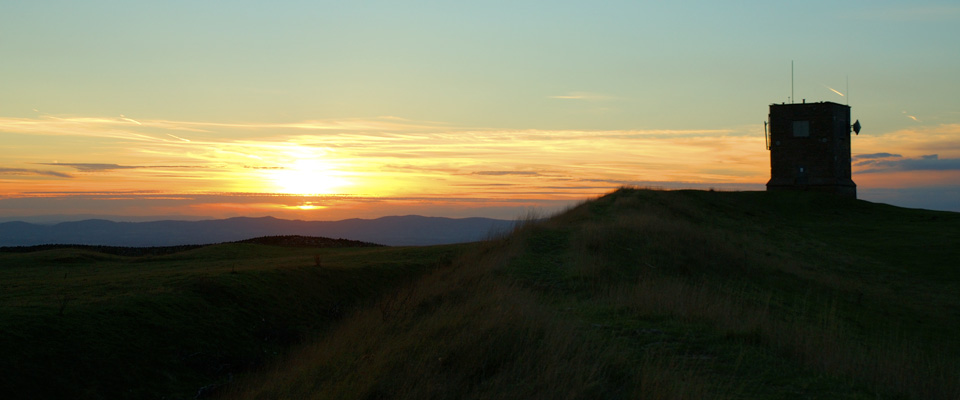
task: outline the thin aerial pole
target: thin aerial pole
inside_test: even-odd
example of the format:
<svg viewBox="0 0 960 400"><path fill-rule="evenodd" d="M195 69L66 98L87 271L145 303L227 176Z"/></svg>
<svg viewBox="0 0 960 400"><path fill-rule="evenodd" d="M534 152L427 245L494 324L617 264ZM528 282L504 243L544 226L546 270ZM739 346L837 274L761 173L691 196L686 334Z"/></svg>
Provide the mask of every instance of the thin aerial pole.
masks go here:
<svg viewBox="0 0 960 400"><path fill-rule="evenodd" d="M791 60L791 98L790 96L791 103L795 103L794 86L794 62L795 61Z"/></svg>

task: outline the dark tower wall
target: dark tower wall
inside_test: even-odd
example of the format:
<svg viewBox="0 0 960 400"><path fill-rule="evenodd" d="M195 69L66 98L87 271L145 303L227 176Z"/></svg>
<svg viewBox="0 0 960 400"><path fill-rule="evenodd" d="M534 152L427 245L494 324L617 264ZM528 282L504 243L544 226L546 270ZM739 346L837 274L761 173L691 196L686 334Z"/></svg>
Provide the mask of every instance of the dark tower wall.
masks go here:
<svg viewBox="0 0 960 400"><path fill-rule="evenodd" d="M767 185L767 190L809 190L829 192L856 198L856 186L851 177L850 106L829 102L819 103L781 104L770 105L768 142L771 156L771 178Z"/></svg>

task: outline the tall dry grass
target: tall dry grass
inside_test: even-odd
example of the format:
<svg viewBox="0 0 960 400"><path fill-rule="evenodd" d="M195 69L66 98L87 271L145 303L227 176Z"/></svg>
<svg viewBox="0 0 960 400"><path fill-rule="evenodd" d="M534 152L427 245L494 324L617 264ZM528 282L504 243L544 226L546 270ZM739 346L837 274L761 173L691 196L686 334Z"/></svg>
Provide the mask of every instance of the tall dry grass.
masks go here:
<svg viewBox="0 0 960 400"><path fill-rule="evenodd" d="M702 283L696 284L679 280L661 278L640 280L636 285L624 285L610 290L608 301L639 315L652 316L669 316L697 322L707 321L726 336L751 343L768 346L804 364L830 374L850 377L879 390L919 399L960 399L960 381L957 374L957 360L948 354L932 352L929 347L908 338L897 336L899 332L878 332L866 337L849 334L845 319L835 313L802 315L789 319L770 311L769 303L757 303L739 298L727 291Z"/></svg>
<svg viewBox="0 0 960 400"><path fill-rule="evenodd" d="M617 217L611 220L584 217L571 234L570 249L565 267L571 276L601 295L600 302L643 316L665 316L690 321L707 322L725 335L772 348L803 364L830 374L849 377L880 391L921 399L960 399L960 362L948 352L940 352L894 323L879 328L865 316L840 305L847 298L841 290L871 293L861 284L796 260L787 259L767 243L752 236L696 224L689 221L703 216L688 215L688 219L680 219L665 205L634 203L635 199L626 198L616 200ZM758 289L757 283L779 274L819 290L817 298L798 299L769 289Z"/></svg>
<svg viewBox="0 0 960 400"><path fill-rule="evenodd" d="M508 264L510 249L502 247L483 256L471 255L447 268L442 268L348 318L335 331L303 349L258 377L235 385L225 397L247 399L297 398L310 399L334 399L400 398L417 399L507 398L557 399L600 398L680 399L727 397L717 389L724 387L698 373L698 366L689 360L653 352L635 360L616 343L598 337L584 324L558 317L557 310L543 303L536 295L494 272Z"/></svg>

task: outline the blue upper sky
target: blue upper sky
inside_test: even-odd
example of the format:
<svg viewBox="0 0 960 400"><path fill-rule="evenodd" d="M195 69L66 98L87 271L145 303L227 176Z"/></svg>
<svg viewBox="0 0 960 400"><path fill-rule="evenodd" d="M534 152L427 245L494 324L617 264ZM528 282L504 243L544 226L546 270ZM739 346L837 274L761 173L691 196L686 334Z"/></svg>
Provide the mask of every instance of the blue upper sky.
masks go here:
<svg viewBox="0 0 960 400"><path fill-rule="evenodd" d="M795 64L796 99L846 101L828 88L845 92L849 76L852 107L874 134L911 125L910 114L925 122L957 123L960 54L954 41L960 36L960 5L955 2L824 1L776 2L512 1L477 2L391 1L328 2L324 1L64 1L4 2L0 16L0 51L3 55L0 106L8 115L27 116L35 113L121 115L175 119L260 120L393 116L469 126L554 129L713 128L756 122L765 118L765 104L789 100L791 59Z"/></svg>

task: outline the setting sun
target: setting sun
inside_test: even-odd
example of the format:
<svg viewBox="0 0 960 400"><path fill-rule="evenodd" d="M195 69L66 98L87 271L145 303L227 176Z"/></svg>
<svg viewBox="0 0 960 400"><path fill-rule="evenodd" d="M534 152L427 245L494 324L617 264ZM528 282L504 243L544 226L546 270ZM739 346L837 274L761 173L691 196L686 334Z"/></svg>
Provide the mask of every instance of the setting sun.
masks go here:
<svg viewBox="0 0 960 400"><path fill-rule="evenodd" d="M272 186L271 192L304 195L315 195L330 194L350 183L342 175L343 173L332 168L320 160L310 159L301 159L288 166L281 169L269 170L264 170Z"/></svg>

